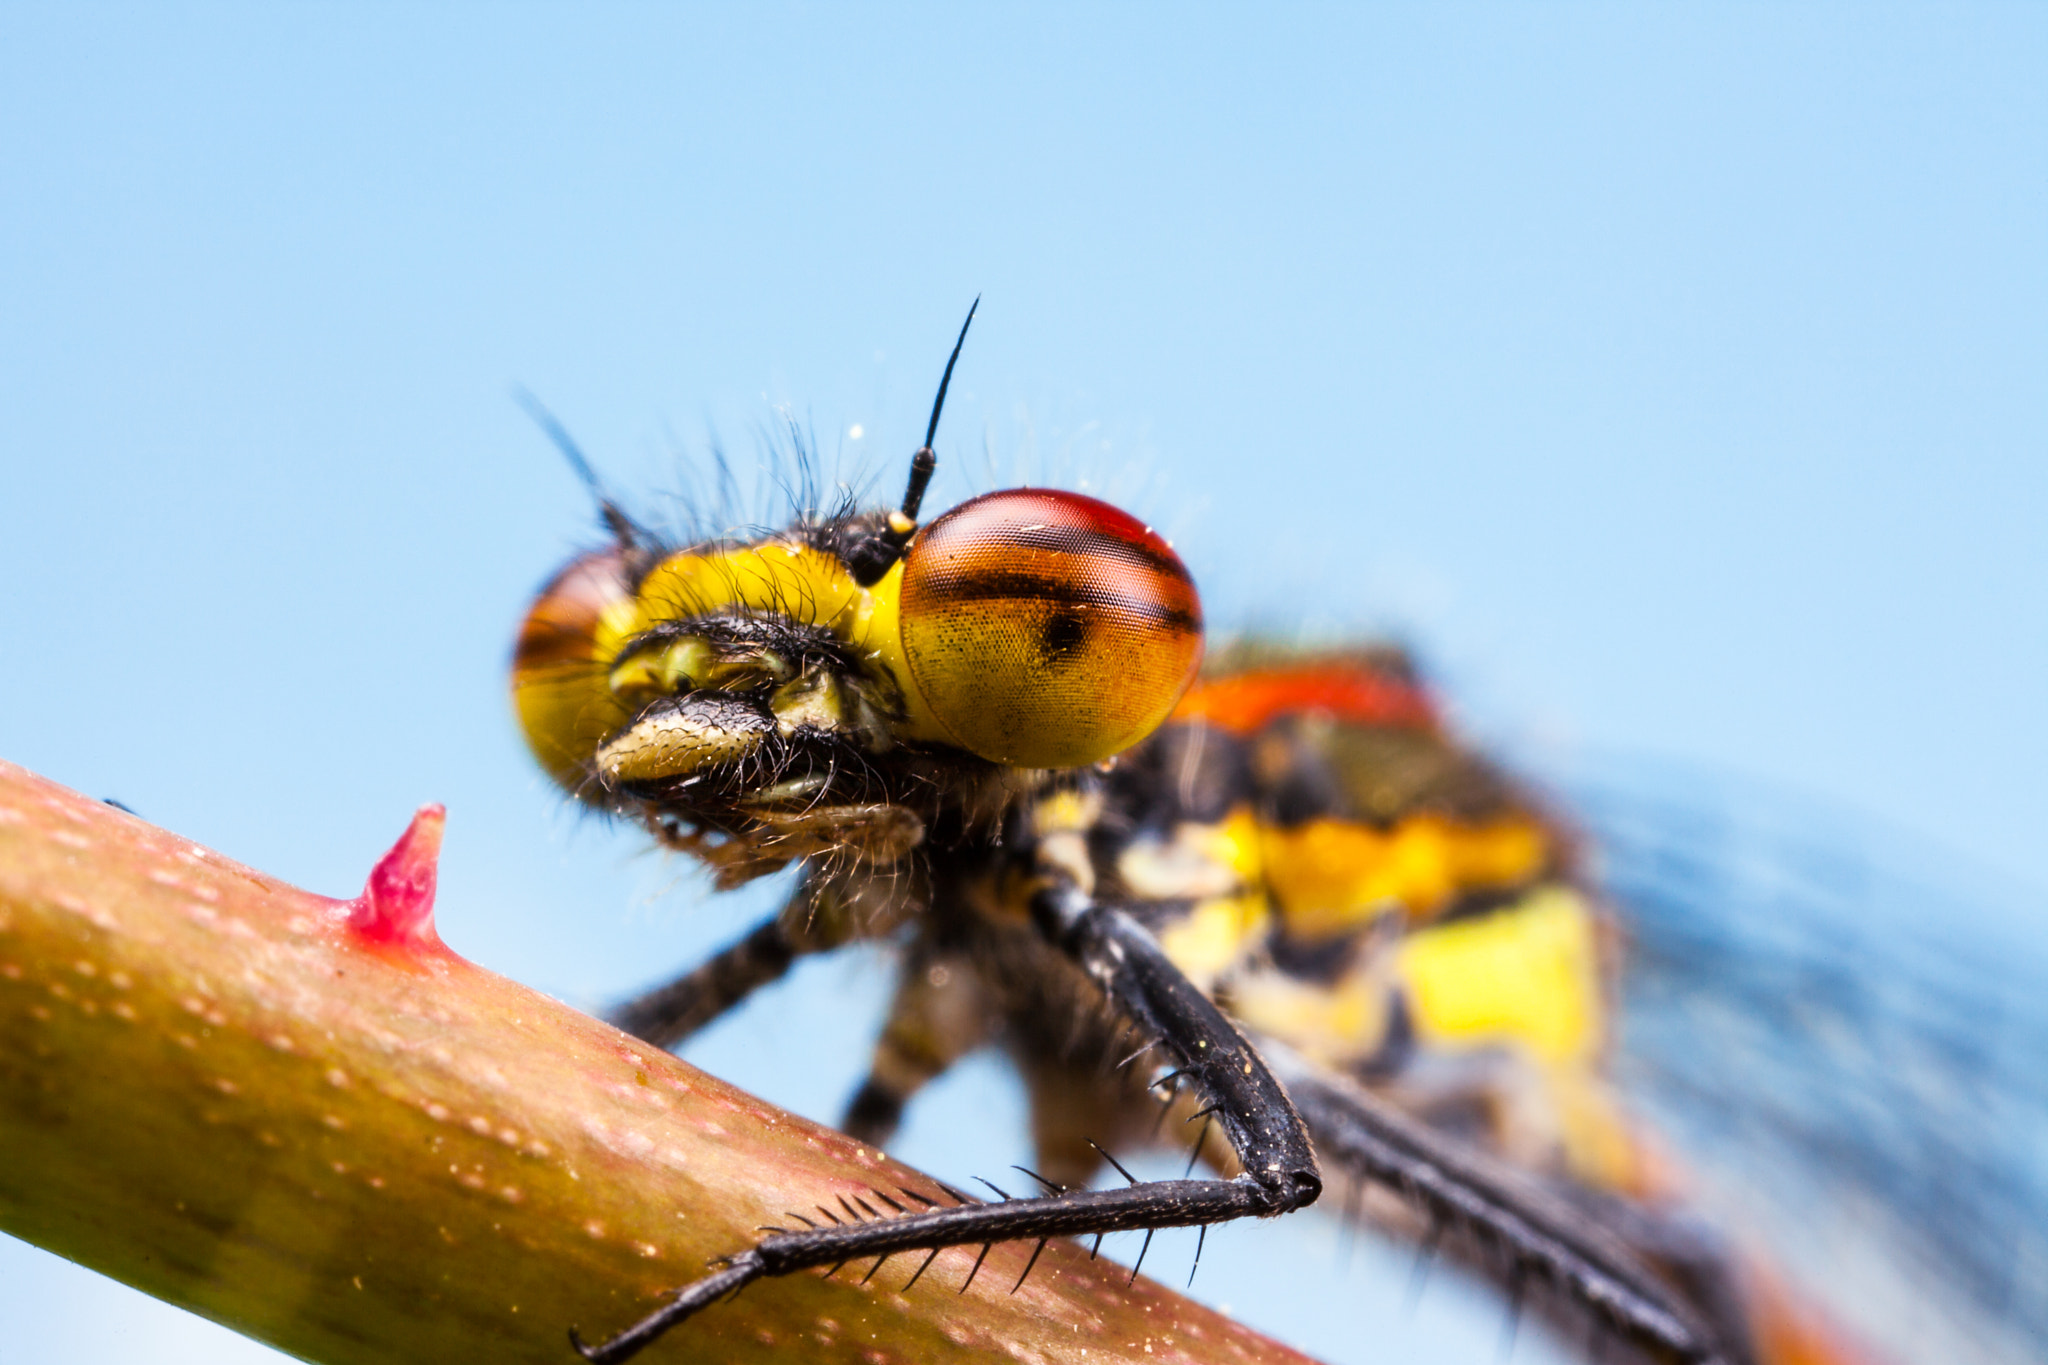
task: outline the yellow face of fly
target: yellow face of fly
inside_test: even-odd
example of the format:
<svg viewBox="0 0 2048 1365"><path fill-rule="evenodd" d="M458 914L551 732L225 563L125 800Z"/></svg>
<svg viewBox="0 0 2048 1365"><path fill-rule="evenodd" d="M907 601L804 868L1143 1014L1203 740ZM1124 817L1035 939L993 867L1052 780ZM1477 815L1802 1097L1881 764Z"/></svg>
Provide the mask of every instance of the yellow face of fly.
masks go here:
<svg viewBox="0 0 2048 1365"><path fill-rule="evenodd" d="M773 539L750 545L680 550L661 557L633 581L625 554L609 550L577 560L544 589L529 614L514 665L512 696L531 748L548 773L579 798L659 819L673 815L735 847L776 840L793 856L822 850L832 830L874 854L899 855L918 828L876 813L887 793L832 789L835 769L853 758L943 736L920 699L902 685L905 672L895 631L902 566L863 588L837 557L797 540ZM728 880L742 880L789 859L751 856L720 864Z"/></svg>

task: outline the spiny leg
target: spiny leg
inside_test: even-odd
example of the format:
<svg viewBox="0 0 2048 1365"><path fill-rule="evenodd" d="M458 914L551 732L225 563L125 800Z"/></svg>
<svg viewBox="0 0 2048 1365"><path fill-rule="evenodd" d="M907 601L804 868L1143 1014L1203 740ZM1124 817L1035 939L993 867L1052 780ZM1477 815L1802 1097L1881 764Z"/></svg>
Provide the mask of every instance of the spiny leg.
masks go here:
<svg viewBox="0 0 2048 1365"><path fill-rule="evenodd" d="M776 1233L728 1260L725 1268L682 1289L664 1307L600 1346L576 1346L591 1361L624 1361L675 1324L753 1280L873 1256L962 1245L1205 1224L1285 1212L1314 1202L1322 1183L1306 1130L1276 1078L1233 1024L1168 959L1148 931L1121 910L1098 904L1067 882L1040 889L1030 903L1038 929L1080 967L1139 1029L1161 1039L1169 1054L1208 1095L1245 1174L1233 1180L1189 1179L1138 1183L1112 1190L1074 1190L994 1204L965 1204L854 1224Z"/></svg>
<svg viewBox="0 0 2048 1365"><path fill-rule="evenodd" d="M1532 1191L1459 1144L1445 1139L1364 1091L1308 1066L1276 1045L1265 1044L1266 1054L1285 1063L1283 1072L1324 1153L1357 1174L1421 1200L1435 1228L1457 1225L1479 1232L1516 1264L1536 1268L1622 1335L1682 1360L1715 1360L1714 1340L1668 1288L1643 1271L1635 1254L1586 1216ZM627 1031L664 1045L679 1041L785 970L796 954L778 920L769 921L686 976L619 1009L612 1019ZM666 1309L640 1344L724 1293L764 1274L778 1274L870 1252L855 1250L777 1269L759 1268L742 1273L740 1263L690 1288ZM1709 1309L1733 1362L1744 1362L1739 1323ZM593 1359L622 1360L639 1346L627 1343L637 1329L589 1354ZM1081 1233L1180 1224L1162 1219L1083 1226ZM932 1250L987 1239L964 1234L908 1248ZM888 1098L873 1076L855 1101L856 1122L871 1087ZM1110 985L1111 997L1124 1005L1125 993ZM1197 1222L1240 1216L1226 1212ZM1084 955L1082 965L1099 974Z"/></svg>
<svg viewBox="0 0 2048 1365"><path fill-rule="evenodd" d="M1324 1158L1352 1177L1380 1184L1417 1201L1430 1221L1429 1251L1444 1233L1454 1229L1471 1235L1503 1261L1507 1285L1545 1279L1624 1337L1660 1357L1682 1361L1748 1365L1749 1358L1722 1322L1710 1327L1677 1291L1647 1270L1637 1250L1593 1218L1477 1152L1431 1130L1357 1084L1316 1067L1277 1043L1261 1042L1262 1051L1282 1079Z"/></svg>

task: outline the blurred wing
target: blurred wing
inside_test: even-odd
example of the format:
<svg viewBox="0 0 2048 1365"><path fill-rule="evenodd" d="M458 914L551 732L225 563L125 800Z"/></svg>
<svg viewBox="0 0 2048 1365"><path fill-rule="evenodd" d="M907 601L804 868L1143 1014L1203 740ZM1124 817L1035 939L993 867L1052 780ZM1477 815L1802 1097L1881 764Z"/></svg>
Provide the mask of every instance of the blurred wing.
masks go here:
<svg viewBox="0 0 2048 1365"><path fill-rule="evenodd" d="M2021 932L2020 898L1853 820L1689 773L1635 768L1571 784L1572 798L1603 856L1605 881L1622 909L1628 940L1618 1073L1635 1101L1679 1147L1717 1221L1766 1252L1883 1354L1902 1361L2048 1360L2048 952Z"/></svg>

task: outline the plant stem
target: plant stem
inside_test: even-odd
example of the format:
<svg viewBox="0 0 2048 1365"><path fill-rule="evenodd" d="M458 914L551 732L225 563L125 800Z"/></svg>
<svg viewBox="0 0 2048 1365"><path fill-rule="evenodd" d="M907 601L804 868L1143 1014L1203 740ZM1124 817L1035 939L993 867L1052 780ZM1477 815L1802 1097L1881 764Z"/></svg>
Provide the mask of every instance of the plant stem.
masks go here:
<svg viewBox="0 0 2048 1365"><path fill-rule="evenodd" d="M904 1186L943 1199L934 1182L841 1135L782 1112L584 1015L468 963L439 942L430 916L441 813L430 806L375 871L364 897L341 903L298 890L0 761L0 1228L321 1365L481 1360L574 1365L566 1330L602 1337L793 1211ZM910 1296L897 1292L922 1258L906 1256L861 1286L867 1266L762 1283L686 1324L647 1353L646 1360L944 1362L1001 1354L1023 1361L1297 1361L1300 1357L1217 1315L1056 1242L1013 1296L1031 1245L998 1246L969 1294L955 1294L978 1248L944 1251Z"/></svg>

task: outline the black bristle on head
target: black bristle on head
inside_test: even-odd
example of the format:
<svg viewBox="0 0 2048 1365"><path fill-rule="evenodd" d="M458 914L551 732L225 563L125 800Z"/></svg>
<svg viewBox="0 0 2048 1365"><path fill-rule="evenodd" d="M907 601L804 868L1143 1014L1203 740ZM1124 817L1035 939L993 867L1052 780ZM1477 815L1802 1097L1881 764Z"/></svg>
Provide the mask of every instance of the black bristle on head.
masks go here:
<svg viewBox="0 0 2048 1365"><path fill-rule="evenodd" d="M587 457L559 420L526 388L519 386L514 389L515 399L555 445L593 497L603 524L622 550L630 551L646 545L652 538L605 490Z"/></svg>

